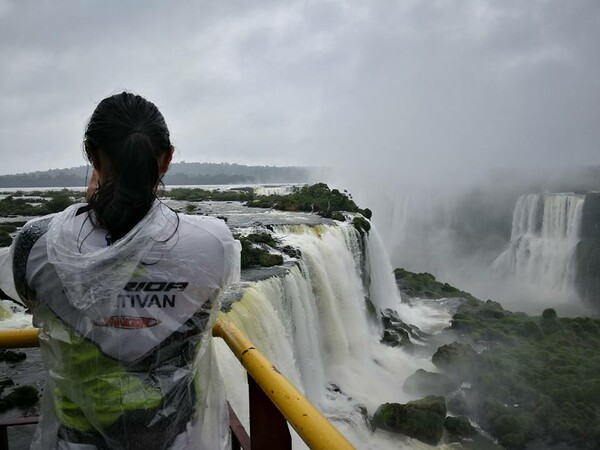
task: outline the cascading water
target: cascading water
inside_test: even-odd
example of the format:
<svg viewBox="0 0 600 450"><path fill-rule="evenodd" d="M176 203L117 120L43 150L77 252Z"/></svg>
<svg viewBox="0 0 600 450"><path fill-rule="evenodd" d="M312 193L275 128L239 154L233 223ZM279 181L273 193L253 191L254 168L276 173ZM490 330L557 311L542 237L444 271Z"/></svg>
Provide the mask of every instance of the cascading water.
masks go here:
<svg viewBox="0 0 600 450"><path fill-rule="evenodd" d="M379 313L387 308L396 310L399 307L401 302L400 295L393 276L391 276L393 269L385 251L383 243L376 229L372 228L365 240L366 240L366 254L368 273L370 279L369 290L371 296L371 300Z"/></svg>
<svg viewBox="0 0 600 450"><path fill-rule="evenodd" d="M254 193L259 196L280 195L288 195L296 191L299 188L295 185L284 185L282 186L268 186L258 187L254 189Z"/></svg>
<svg viewBox="0 0 600 450"><path fill-rule="evenodd" d="M349 224L335 225L287 225L274 227L274 237L299 250L302 254L286 275L252 283L245 291L240 301L235 303L225 317L237 324L281 371L306 394L309 399L328 415L341 430L359 448L431 448L416 441L381 431L372 433L360 407L365 407L371 415L380 404L391 401L403 402L409 399L402 389L402 380L419 368L434 369L430 361L409 356L400 349L384 346L379 341L379 333L372 333L364 297L369 297L377 308L399 306L400 300L383 247L373 229L363 245L360 234ZM227 396L243 421L247 422L247 391L244 371L231 369L236 363L221 342L217 346L221 368L228 391ZM361 249L364 244L367 251L367 262ZM296 439L294 447L303 447Z"/></svg>
<svg viewBox="0 0 600 450"><path fill-rule="evenodd" d="M573 194L530 194L519 197L514 210L510 246L496 259L492 266L494 272L504 277L514 277L518 280L534 285L542 286L546 289L561 293L569 292L572 288L574 276L574 253L579 237L584 196Z"/></svg>

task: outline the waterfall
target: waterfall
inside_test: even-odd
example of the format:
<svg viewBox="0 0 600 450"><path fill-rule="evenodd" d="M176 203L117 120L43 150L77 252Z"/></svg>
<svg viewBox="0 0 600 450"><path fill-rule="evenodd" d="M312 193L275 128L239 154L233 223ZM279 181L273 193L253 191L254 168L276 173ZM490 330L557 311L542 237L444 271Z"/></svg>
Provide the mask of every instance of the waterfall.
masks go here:
<svg viewBox="0 0 600 450"><path fill-rule="evenodd" d="M373 434L365 420L363 406L371 415L380 404L390 401L403 402L409 399L402 390L402 381L420 367L433 370L430 361L407 355L403 350L385 346L379 342L379 333L373 331L369 321L365 299L369 296L378 307L399 305L400 300L383 246L373 227L365 240L349 223L336 225L282 225L274 228L274 237L284 244L298 249L302 255L285 275L250 283L241 297L224 316L240 327L269 359L359 448L424 448L428 446L400 436L378 431ZM248 421L247 387L244 373L222 342L217 342L217 352L229 399L243 423ZM296 438L293 447L300 448L304 445Z"/></svg>
<svg viewBox="0 0 600 450"><path fill-rule="evenodd" d="M504 277L514 277L518 280L550 290L563 293L567 292L573 287L574 273L574 253L579 237L584 196L573 194L530 194L519 197L514 210L510 245L495 261L492 266L494 272Z"/></svg>
<svg viewBox="0 0 600 450"><path fill-rule="evenodd" d="M371 300L379 312L387 308L397 310L401 302L400 294L393 276L391 276L393 269L385 250L383 243L376 229L372 228L366 239L366 252L367 264L370 280L370 288Z"/></svg>
<svg viewBox="0 0 600 450"><path fill-rule="evenodd" d="M280 195L288 195L298 190L298 186L294 185L285 185L281 186L266 186L254 188L254 193L259 196Z"/></svg>

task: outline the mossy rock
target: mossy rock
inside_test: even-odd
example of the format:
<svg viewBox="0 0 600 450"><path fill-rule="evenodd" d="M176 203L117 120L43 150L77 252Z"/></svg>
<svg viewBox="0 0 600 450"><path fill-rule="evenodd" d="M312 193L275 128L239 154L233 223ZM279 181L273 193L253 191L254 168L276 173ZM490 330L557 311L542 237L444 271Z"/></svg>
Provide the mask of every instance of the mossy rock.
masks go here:
<svg viewBox="0 0 600 450"><path fill-rule="evenodd" d="M368 208L363 208L365 209L360 209L359 211L365 218L370 220L372 217L372 211Z"/></svg>
<svg viewBox="0 0 600 450"><path fill-rule="evenodd" d="M392 403L385 403L378 408L373 417L373 423L375 427L394 432L403 434L431 445L436 445L442 437L446 412L445 401L443 397L430 396L423 399L404 404Z"/></svg>
<svg viewBox="0 0 600 450"><path fill-rule="evenodd" d="M345 221L345 217L343 213L339 211L334 211L331 215L331 219L338 221L344 222Z"/></svg>
<svg viewBox="0 0 600 450"><path fill-rule="evenodd" d="M474 436L478 434L477 430L472 426L467 416L461 416L453 417L449 416L445 418L444 426L449 433L455 436L462 438L466 438Z"/></svg>
<svg viewBox="0 0 600 450"><path fill-rule="evenodd" d="M1 379L0 382L0 395L2 394L4 390L8 387L14 386L14 381L10 378L6 377L8 378Z"/></svg>
<svg viewBox="0 0 600 450"><path fill-rule="evenodd" d="M417 395L445 395L456 390L460 387L460 383L456 382L446 375L439 373L428 372L422 369L418 369L415 373L408 377L404 383L403 388L407 393Z"/></svg>
<svg viewBox="0 0 600 450"><path fill-rule="evenodd" d="M404 330L400 329L401 330L384 330L380 342L386 345L393 347L408 347L414 345L410 340L408 333Z"/></svg>
<svg viewBox="0 0 600 450"><path fill-rule="evenodd" d="M549 335L560 331L563 327L558 318L557 314L555 310L551 308L544 310L540 321L540 327L544 334Z"/></svg>
<svg viewBox="0 0 600 450"><path fill-rule="evenodd" d="M260 243L268 245L273 248L277 248L277 243L271 234L265 232L261 233L253 233L248 235L242 238L250 242L258 244Z"/></svg>
<svg viewBox="0 0 600 450"><path fill-rule="evenodd" d="M446 283L439 282L432 274L427 272L419 273L411 272L402 268L396 268L394 271L396 282L401 292L410 297L416 297L432 299L447 298L456 298L475 299L472 295Z"/></svg>
<svg viewBox="0 0 600 450"><path fill-rule="evenodd" d="M9 234L9 233L3 230L0 230L0 247L9 247L12 243L12 238Z"/></svg>
<svg viewBox="0 0 600 450"><path fill-rule="evenodd" d="M293 258L300 259L301 259L302 255L301 251L300 250L289 245L286 245L280 249L282 252Z"/></svg>
<svg viewBox="0 0 600 450"><path fill-rule="evenodd" d="M0 362L14 363L19 362L25 359L26 359L26 354L22 352L18 352L10 350L0 350Z"/></svg>
<svg viewBox="0 0 600 450"><path fill-rule="evenodd" d="M34 386L25 385L13 389L9 394L4 397L0 398L0 412L5 411L11 408L19 408L23 409L28 408L34 405L38 402L39 396L38 390Z"/></svg>
<svg viewBox="0 0 600 450"><path fill-rule="evenodd" d="M283 264L283 256L280 254L270 253L269 248L277 248L277 243L273 237L268 233L254 233L247 236L235 236L240 242L242 247L241 256L241 268L244 269L254 266L270 267Z"/></svg>
<svg viewBox="0 0 600 450"><path fill-rule="evenodd" d="M410 338L421 340L429 336L428 334L423 332L413 325L406 323L400 319L400 317L396 311L391 309L386 309L381 312L381 321L384 332L389 330L391 333L389 337L397 334L399 340L404 340L410 342Z"/></svg>
<svg viewBox="0 0 600 450"><path fill-rule="evenodd" d="M371 225L369 221L363 217L361 216L355 216L352 220L353 225L359 232L362 235L369 232L371 227Z"/></svg>
<svg viewBox="0 0 600 450"><path fill-rule="evenodd" d="M451 377L460 381L475 377L482 362L478 353L469 345L456 342L439 347L432 357L432 361L436 367L450 375Z"/></svg>
<svg viewBox="0 0 600 450"><path fill-rule="evenodd" d="M260 266L265 267L270 267L283 264L283 259L282 255L269 253L264 252L260 254L259 258L259 262Z"/></svg>

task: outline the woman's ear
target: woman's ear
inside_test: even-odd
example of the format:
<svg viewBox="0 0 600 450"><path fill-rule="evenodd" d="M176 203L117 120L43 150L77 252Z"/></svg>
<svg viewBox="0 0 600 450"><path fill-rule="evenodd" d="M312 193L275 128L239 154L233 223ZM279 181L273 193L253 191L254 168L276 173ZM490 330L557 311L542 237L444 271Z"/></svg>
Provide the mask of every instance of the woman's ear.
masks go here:
<svg viewBox="0 0 600 450"><path fill-rule="evenodd" d="M160 158L159 163L159 167L161 175L164 175L167 171L171 163L174 152L174 147L170 146L169 150Z"/></svg>
<svg viewBox="0 0 600 450"><path fill-rule="evenodd" d="M97 171L96 169L93 169L92 175L90 181L86 190L86 201L88 201L89 202L95 192L99 187L100 183Z"/></svg>

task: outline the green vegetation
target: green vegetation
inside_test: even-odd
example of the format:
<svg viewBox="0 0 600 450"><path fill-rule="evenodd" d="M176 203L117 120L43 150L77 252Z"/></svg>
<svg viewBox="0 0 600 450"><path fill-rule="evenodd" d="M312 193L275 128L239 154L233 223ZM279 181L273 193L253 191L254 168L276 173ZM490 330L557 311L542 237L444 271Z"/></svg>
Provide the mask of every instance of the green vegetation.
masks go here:
<svg viewBox="0 0 600 450"><path fill-rule="evenodd" d="M476 429L472 426L468 418L464 416L453 417L449 416L445 418L444 426L449 433L458 437L470 437L476 435L477 433Z"/></svg>
<svg viewBox="0 0 600 450"><path fill-rule="evenodd" d="M277 243L269 233L255 233L247 236L235 236L241 243L242 247L241 256L241 268L244 269L254 266L270 267L283 264L283 256L280 254L270 253L269 248L277 249Z"/></svg>
<svg viewBox="0 0 600 450"><path fill-rule="evenodd" d="M429 396L423 399L410 402L406 404L390 403L385 403L378 408L373 417L373 422L375 426L386 430L403 434L415 438L432 445L436 445L440 440L443 433L444 423L446 416L446 407L444 397Z"/></svg>
<svg viewBox="0 0 600 450"><path fill-rule="evenodd" d="M69 190L61 190L63 191L51 192L49 198L42 206L45 210L45 214L56 213L62 211L71 205L75 203L77 198L81 198L82 193L76 193L74 196Z"/></svg>
<svg viewBox="0 0 600 450"><path fill-rule="evenodd" d="M440 283L429 273L416 274L402 269L395 269L396 281L402 291L409 296L430 298L459 297L464 298L452 318L451 330L460 336L461 341L439 347L432 358L433 363L448 379L420 370L405 381L406 392L422 395L448 395L448 408L452 413L467 415L485 429L505 447L511 449L522 449L534 442L539 446L565 445L569 448L600 448L600 348L600 320L589 318L560 318L554 309L545 309L539 317L506 310L498 303L491 300L481 301L469 294L445 283ZM468 430L467 422L461 419L462 423L450 419L446 426L451 434L462 435L456 429ZM455 389L464 382L470 383L470 388ZM470 344L484 349L479 354Z"/></svg>
<svg viewBox="0 0 600 450"><path fill-rule="evenodd" d="M19 192L0 200L0 216L4 217L20 215L25 216L39 216L47 214L59 212L77 201L81 200L83 192L75 192L64 189L60 191L55 191L28 193L28 195L35 196L39 196L44 198L34 200L26 198L23 194Z"/></svg>
<svg viewBox="0 0 600 450"><path fill-rule="evenodd" d="M17 387L13 389L8 395L4 396L1 395L7 386L12 386L13 382L9 379L0 381L0 412L3 412L11 408L27 408L33 406L38 402L39 396L37 389L33 386L27 385Z"/></svg>
<svg viewBox="0 0 600 450"><path fill-rule="evenodd" d="M353 226L357 229L361 235L362 235L370 230L371 226L370 222L368 220L361 216L355 216L352 221Z"/></svg>
<svg viewBox="0 0 600 450"><path fill-rule="evenodd" d="M342 222L346 220L344 215L342 212L338 211L334 211L331 216L331 217L333 220L342 221Z"/></svg>
<svg viewBox="0 0 600 450"><path fill-rule="evenodd" d="M410 297L414 297L434 299L454 297L473 299L474 297L470 294L452 286L447 283L440 283L431 273L416 273L408 271L402 268L398 268L394 270L396 281L402 293Z"/></svg>
<svg viewBox="0 0 600 450"><path fill-rule="evenodd" d="M469 345L456 343L440 347L433 357L434 364L456 381L469 381L473 385L466 391L462 408L504 446L510 449L522 449L533 440L546 444L560 443L578 448L598 448L600 444L598 429L600 414L600 320L588 318L559 318L554 310L546 309L539 318L504 310L501 305L490 300L483 302L472 298L464 301L453 317L451 328L461 334L465 339L486 347L481 353L475 352Z"/></svg>
<svg viewBox="0 0 600 450"><path fill-rule="evenodd" d="M357 212L368 218L371 216L371 211L367 209L363 210L356 205L349 195L336 189L331 190L325 183L319 183L309 186L304 186L294 193L287 195L280 195L262 196L251 201L247 205L252 207L271 208L287 211L300 211L317 213L323 217L340 219L339 211L353 212Z"/></svg>
<svg viewBox="0 0 600 450"><path fill-rule="evenodd" d="M16 387L14 381L10 378L2 378L0 381L0 413L12 408L27 408L36 404L38 400L39 396L38 392L36 388L28 385ZM22 361L27 357L24 353L7 350L2 350L0 353L0 362L15 363ZM10 390L9 395L3 395L6 389Z"/></svg>
<svg viewBox="0 0 600 450"><path fill-rule="evenodd" d="M10 350L0 350L0 362L4 362L11 363L19 362L25 359L26 359L26 354L22 352L18 352Z"/></svg>
<svg viewBox="0 0 600 450"><path fill-rule="evenodd" d="M12 238L9 234L9 233L5 231L0 229L0 247L7 247L11 245L12 243Z"/></svg>
<svg viewBox="0 0 600 450"><path fill-rule="evenodd" d="M253 197L253 193L246 190L229 190L225 191L207 190L199 188L175 188L171 190L163 190L158 193L158 196L170 198L174 200L187 201L250 201Z"/></svg>
<svg viewBox="0 0 600 450"><path fill-rule="evenodd" d="M17 231L17 226L13 224L0 224L0 232L12 233Z"/></svg>
<svg viewBox="0 0 600 450"><path fill-rule="evenodd" d="M0 226L1 229L3 229L8 232L13 232L8 230L13 229L16 231L19 227L20 228L26 224L26 221L20 221L16 220L18 221L11 221L3 222Z"/></svg>
<svg viewBox="0 0 600 450"><path fill-rule="evenodd" d="M77 201L81 200L82 193L64 189L60 191L34 192L25 193L18 191L7 197L0 200L0 217L21 216L40 216L61 211ZM7 247L11 245L13 238L9 235L15 232L26 223L23 221L14 221L0 224L0 247ZM34 199L26 197L35 197Z"/></svg>

